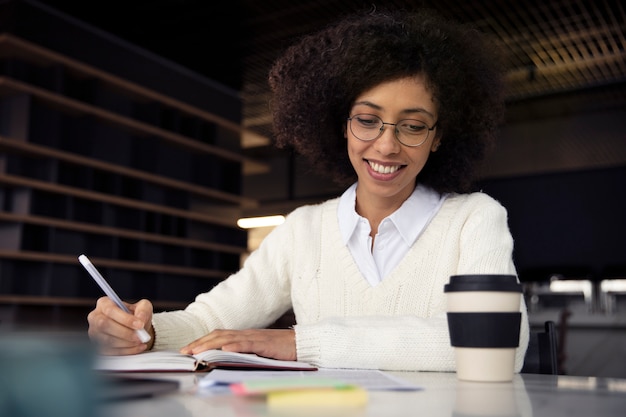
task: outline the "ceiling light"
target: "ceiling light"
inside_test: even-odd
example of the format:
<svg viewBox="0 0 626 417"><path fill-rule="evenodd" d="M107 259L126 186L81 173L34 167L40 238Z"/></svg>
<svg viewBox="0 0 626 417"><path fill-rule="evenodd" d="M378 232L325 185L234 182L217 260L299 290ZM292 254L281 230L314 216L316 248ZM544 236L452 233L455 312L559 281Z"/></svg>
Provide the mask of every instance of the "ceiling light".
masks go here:
<svg viewBox="0 0 626 417"><path fill-rule="evenodd" d="M271 227L276 226L283 223L286 217L282 215L272 215L270 216L255 217L245 218L241 218L237 221L237 225L241 228L245 229L265 227Z"/></svg>

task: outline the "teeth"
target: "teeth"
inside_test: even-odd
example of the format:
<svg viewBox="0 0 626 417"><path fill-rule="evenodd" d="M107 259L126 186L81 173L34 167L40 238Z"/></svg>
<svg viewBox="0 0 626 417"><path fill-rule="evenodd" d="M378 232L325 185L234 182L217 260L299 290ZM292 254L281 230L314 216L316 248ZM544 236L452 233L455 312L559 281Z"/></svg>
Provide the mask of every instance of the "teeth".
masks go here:
<svg viewBox="0 0 626 417"><path fill-rule="evenodd" d="M370 161L369 163L372 169L378 173L384 174L388 174L396 172L400 167L401 166L387 166L375 163Z"/></svg>

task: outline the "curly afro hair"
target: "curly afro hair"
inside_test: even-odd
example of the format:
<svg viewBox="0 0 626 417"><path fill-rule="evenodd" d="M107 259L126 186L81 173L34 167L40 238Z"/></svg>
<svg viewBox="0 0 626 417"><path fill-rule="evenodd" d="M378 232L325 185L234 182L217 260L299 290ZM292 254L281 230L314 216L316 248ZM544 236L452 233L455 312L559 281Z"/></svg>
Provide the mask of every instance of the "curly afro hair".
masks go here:
<svg viewBox="0 0 626 417"><path fill-rule="evenodd" d="M383 82L420 74L424 76L439 109L437 129L441 142L437 152L431 153L428 162L418 176L417 181L441 192L469 192L476 170L490 148L503 115L502 85L498 58L482 34L472 28L448 21L428 9L413 13L401 12L376 12L352 15L300 40L288 49L274 64L269 73L269 82L273 95L270 103L273 119L276 147L291 148L308 159L318 172L329 176L343 186L357 180L349 159L343 134L353 102L363 92Z"/></svg>

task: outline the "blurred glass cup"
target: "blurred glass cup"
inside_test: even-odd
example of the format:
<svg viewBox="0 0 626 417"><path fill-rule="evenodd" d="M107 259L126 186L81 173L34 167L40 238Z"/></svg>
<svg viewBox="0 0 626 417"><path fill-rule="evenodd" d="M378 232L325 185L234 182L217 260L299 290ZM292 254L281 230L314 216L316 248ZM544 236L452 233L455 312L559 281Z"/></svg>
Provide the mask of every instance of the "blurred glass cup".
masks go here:
<svg viewBox="0 0 626 417"><path fill-rule="evenodd" d="M93 372L93 350L91 345L81 337L70 334L50 334L42 332L5 332L0 334L0 416L23 417L91 417L99 415L96 400L96 383Z"/></svg>

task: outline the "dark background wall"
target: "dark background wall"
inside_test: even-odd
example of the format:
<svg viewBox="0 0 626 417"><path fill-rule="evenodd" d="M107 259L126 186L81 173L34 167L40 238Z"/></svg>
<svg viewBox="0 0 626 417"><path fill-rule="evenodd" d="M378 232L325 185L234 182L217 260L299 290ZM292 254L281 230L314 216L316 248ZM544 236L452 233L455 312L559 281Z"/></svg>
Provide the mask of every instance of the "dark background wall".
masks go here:
<svg viewBox="0 0 626 417"><path fill-rule="evenodd" d="M596 279L617 273L619 268L626 275L626 167L610 168L486 180L481 182L483 190L497 199L508 209L510 227L515 240L515 260L521 280L543 280L553 273L572 278L588 278Z"/></svg>

